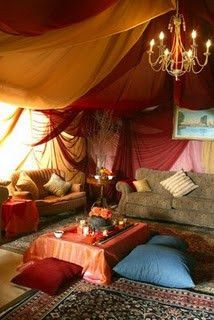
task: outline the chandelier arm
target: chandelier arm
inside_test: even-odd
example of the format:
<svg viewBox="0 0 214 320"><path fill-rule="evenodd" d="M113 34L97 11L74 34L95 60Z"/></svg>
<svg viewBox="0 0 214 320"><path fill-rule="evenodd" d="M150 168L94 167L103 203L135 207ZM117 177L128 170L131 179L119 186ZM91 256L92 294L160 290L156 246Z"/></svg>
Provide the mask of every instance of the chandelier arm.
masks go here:
<svg viewBox="0 0 214 320"><path fill-rule="evenodd" d="M151 66L154 66L158 64L159 62L161 64L162 57L161 56L157 56L159 57L153 62L152 63L151 55L150 53L149 58L149 62Z"/></svg>
<svg viewBox="0 0 214 320"><path fill-rule="evenodd" d="M154 65L151 65L152 70L156 72L160 72L162 69L162 65L161 65L157 68L156 69Z"/></svg>
<svg viewBox="0 0 214 320"><path fill-rule="evenodd" d="M205 58L204 63L200 63L200 62L197 56L195 58L196 61L199 66L203 68L205 65L206 67L206 65L208 62L208 54L205 53Z"/></svg>
<svg viewBox="0 0 214 320"><path fill-rule="evenodd" d="M204 66L205 65L200 66L200 69L195 70L195 68L193 64L191 69L194 74L198 74L203 70Z"/></svg>

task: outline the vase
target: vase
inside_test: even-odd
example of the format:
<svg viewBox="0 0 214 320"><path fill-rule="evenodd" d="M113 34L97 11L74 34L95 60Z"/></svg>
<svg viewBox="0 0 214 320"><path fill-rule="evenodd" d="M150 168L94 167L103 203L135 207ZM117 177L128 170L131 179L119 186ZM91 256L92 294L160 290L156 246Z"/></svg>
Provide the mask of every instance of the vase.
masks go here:
<svg viewBox="0 0 214 320"><path fill-rule="evenodd" d="M101 217L97 216L91 216L89 220L90 223L93 229L97 230L102 229L105 227L108 229L112 226L112 222L111 219L105 219Z"/></svg>
<svg viewBox="0 0 214 320"><path fill-rule="evenodd" d="M105 167L106 157L106 155L100 154L98 155L96 155L96 173L100 174L100 169Z"/></svg>

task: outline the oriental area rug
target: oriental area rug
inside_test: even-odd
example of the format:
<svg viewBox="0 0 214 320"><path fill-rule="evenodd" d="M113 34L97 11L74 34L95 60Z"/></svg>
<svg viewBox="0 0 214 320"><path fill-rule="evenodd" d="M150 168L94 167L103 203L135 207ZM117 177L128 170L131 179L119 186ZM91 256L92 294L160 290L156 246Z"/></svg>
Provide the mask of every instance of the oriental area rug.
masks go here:
<svg viewBox="0 0 214 320"><path fill-rule="evenodd" d="M5 320L25 320L29 319L34 320L51 320L55 319L66 320L97 320L101 319L110 320L173 320L209 320L214 319L214 296L193 292L186 290L170 289L142 283L121 278L114 281L111 285L105 286L99 286L87 283L83 279L77 282L59 296L50 296L41 292L31 292L31 295L19 301L4 312L0 313L0 319Z"/></svg>

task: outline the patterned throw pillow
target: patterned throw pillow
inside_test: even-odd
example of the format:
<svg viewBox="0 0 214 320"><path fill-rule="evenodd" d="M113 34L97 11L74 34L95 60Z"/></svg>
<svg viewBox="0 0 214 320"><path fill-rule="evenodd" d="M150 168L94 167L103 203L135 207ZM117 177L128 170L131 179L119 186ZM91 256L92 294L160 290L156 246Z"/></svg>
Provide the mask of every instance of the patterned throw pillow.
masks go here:
<svg viewBox="0 0 214 320"><path fill-rule="evenodd" d="M53 173L50 179L44 186L45 189L52 194L53 194L60 197L65 195L66 194L67 194L71 187L71 183L69 182L64 181L62 178L57 175L58 174Z"/></svg>
<svg viewBox="0 0 214 320"><path fill-rule="evenodd" d="M35 200L39 198L39 192L38 188L32 179L28 176L26 172L22 171L19 176L19 178L16 184L16 189L19 191L27 191L31 194L32 198L33 199Z"/></svg>
<svg viewBox="0 0 214 320"><path fill-rule="evenodd" d="M147 180L145 179L141 179L143 180L139 180L133 181L133 183L136 188L137 192L142 192L151 191L151 189L149 185Z"/></svg>
<svg viewBox="0 0 214 320"><path fill-rule="evenodd" d="M159 183L175 197L180 197L189 193L200 186L194 184L192 180L187 176L183 170L179 171L177 173L170 177L165 180L164 180Z"/></svg>

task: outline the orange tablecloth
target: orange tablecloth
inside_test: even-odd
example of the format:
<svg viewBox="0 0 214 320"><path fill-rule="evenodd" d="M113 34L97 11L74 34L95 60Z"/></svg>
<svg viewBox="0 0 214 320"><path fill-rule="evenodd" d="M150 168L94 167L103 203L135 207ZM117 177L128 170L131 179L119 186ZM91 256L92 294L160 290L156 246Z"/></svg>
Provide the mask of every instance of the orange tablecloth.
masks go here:
<svg viewBox="0 0 214 320"><path fill-rule="evenodd" d="M137 245L145 242L148 238L148 228L147 224L142 223L138 223L125 230L102 244L87 244L90 240L89 238L75 232L77 228L76 225L66 229L64 234L61 239L56 239L53 232L48 233L39 237L33 242L25 253L23 258L24 262L51 257L54 257L66 261L77 264L83 267L84 279L91 282L101 284L108 284L111 280L111 268L115 265Z"/></svg>
<svg viewBox="0 0 214 320"><path fill-rule="evenodd" d="M34 201L30 200L16 199L11 199L11 200L4 202L2 206L2 227L6 233L6 237L12 237L18 234L27 232L36 231L38 227L39 219L39 214L36 206Z"/></svg>

